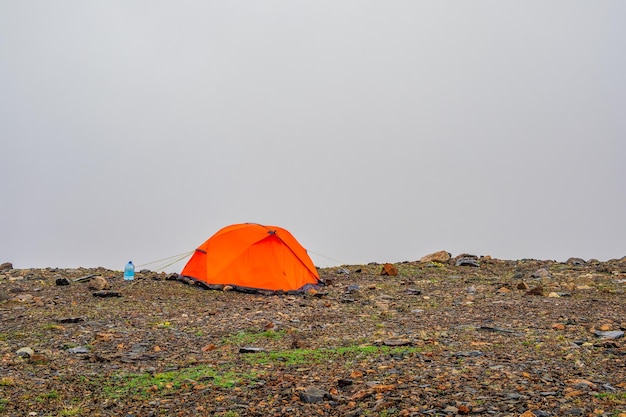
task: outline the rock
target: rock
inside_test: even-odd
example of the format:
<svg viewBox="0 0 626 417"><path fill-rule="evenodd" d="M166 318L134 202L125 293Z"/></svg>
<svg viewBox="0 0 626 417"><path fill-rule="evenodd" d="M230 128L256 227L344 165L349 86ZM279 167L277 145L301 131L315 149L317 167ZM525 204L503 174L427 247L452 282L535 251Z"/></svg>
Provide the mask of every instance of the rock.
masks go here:
<svg viewBox="0 0 626 417"><path fill-rule="evenodd" d="M57 322L60 323L76 323L84 321L84 318L78 317L68 317L70 318L66 318L58 319Z"/></svg>
<svg viewBox="0 0 626 417"><path fill-rule="evenodd" d="M337 385L340 387L344 387L349 386L353 384L353 380L351 379L340 379L337 381Z"/></svg>
<svg viewBox="0 0 626 417"><path fill-rule="evenodd" d="M407 339L388 339L382 342L386 346L402 346L411 345L411 341Z"/></svg>
<svg viewBox="0 0 626 417"><path fill-rule="evenodd" d="M528 290L529 288L528 284L525 283L525 282L521 282L517 284L517 289L522 290Z"/></svg>
<svg viewBox="0 0 626 417"><path fill-rule="evenodd" d="M385 263L382 268L380 275L389 276L397 276L398 274L398 270L396 266L392 264L388 263Z"/></svg>
<svg viewBox="0 0 626 417"><path fill-rule="evenodd" d="M55 274L55 282L57 286L63 286L70 285L70 280L57 274L56 276Z"/></svg>
<svg viewBox="0 0 626 417"><path fill-rule="evenodd" d="M20 294L16 295L13 299L16 301L21 302L32 302L34 297L33 296L33 295L25 293L26 294Z"/></svg>
<svg viewBox="0 0 626 417"><path fill-rule="evenodd" d="M111 287L109 283L104 277L100 276L95 276L97 277L92 278L88 285L88 289L96 291L109 290Z"/></svg>
<svg viewBox="0 0 626 417"><path fill-rule="evenodd" d="M2 291L0 291L0 301L2 301L7 300L11 298L6 292Z"/></svg>
<svg viewBox="0 0 626 417"><path fill-rule="evenodd" d="M534 295L543 296L544 294L544 290L542 286L537 286L526 292L526 295Z"/></svg>
<svg viewBox="0 0 626 417"><path fill-rule="evenodd" d="M566 264L574 266L581 266L586 264L586 261L580 258L569 258L566 262Z"/></svg>
<svg viewBox="0 0 626 417"><path fill-rule="evenodd" d="M593 333L595 336L600 337L606 339L616 339L624 337L624 331L597 331Z"/></svg>
<svg viewBox="0 0 626 417"><path fill-rule="evenodd" d="M299 396L300 400L306 403L319 403L324 401L325 399L332 400L332 396L327 392L318 388L314 387L307 387L304 391L300 391Z"/></svg>
<svg viewBox="0 0 626 417"><path fill-rule="evenodd" d="M265 349L256 347L242 347L239 349L239 353L260 353L265 351Z"/></svg>
<svg viewBox="0 0 626 417"><path fill-rule="evenodd" d="M6 262L1 264L0 265L0 272L8 271L9 270L13 269L13 267L12 263L8 262Z"/></svg>
<svg viewBox="0 0 626 417"><path fill-rule="evenodd" d="M24 347L17 350L16 353L18 356L26 358L31 357L34 353L33 349L29 347Z"/></svg>
<svg viewBox="0 0 626 417"><path fill-rule="evenodd" d="M456 266L464 266L479 267L480 265L477 259L465 257L456 260L455 265Z"/></svg>
<svg viewBox="0 0 626 417"><path fill-rule="evenodd" d="M483 356L484 354L483 352L476 350L472 350L474 351L463 351L454 353L453 356L458 357L474 357Z"/></svg>
<svg viewBox="0 0 626 417"><path fill-rule="evenodd" d="M234 289L233 286L227 285L226 285L221 289L225 292L232 291Z"/></svg>
<svg viewBox="0 0 626 417"><path fill-rule="evenodd" d="M169 273L165 278L165 280L171 280L175 281L179 279L179 274L177 273Z"/></svg>
<svg viewBox="0 0 626 417"><path fill-rule="evenodd" d="M532 273L531 276L531 278L538 279L547 279L551 278L551 274L550 273L547 269L543 268L541 268Z"/></svg>
<svg viewBox="0 0 626 417"><path fill-rule="evenodd" d="M85 348L87 347L78 346L76 347L74 347L67 350L68 353L75 354L87 354L89 353L89 349Z"/></svg>
<svg viewBox="0 0 626 417"><path fill-rule="evenodd" d="M360 286L355 284L350 284L352 285L348 285L346 289L346 293L355 293L359 292L360 288Z"/></svg>
<svg viewBox="0 0 626 417"><path fill-rule="evenodd" d="M95 297L109 298L112 297L122 297L122 296L119 292L113 291L108 291L104 290L102 291L97 291L92 294Z"/></svg>
<svg viewBox="0 0 626 417"><path fill-rule="evenodd" d="M426 255L419 259L419 262L427 263L430 262L435 262L444 263L450 260L451 259L451 255L449 252L445 251L440 251L436 252Z"/></svg>
<svg viewBox="0 0 626 417"><path fill-rule="evenodd" d="M344 268L338 268L336 272L338 274L342 274L349 275L350 273L350 271L348 269Z"/></svg>

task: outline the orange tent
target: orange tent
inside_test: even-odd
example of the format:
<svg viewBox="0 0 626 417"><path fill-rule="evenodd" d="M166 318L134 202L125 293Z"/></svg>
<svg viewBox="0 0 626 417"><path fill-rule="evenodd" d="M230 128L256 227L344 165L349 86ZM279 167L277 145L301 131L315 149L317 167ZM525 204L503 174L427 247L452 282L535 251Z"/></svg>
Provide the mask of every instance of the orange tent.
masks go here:
<svg viewBox="0 0 626 417"><path fill-rule="evenodd" d="M308 284L313 285L320 283L319 275L307 252L287 230L274 226L266 226L250 223L230 225L220 230L198 247L183 269L181 275L192 278L210 286L222 286L229 285L239 289L269 290L274 291L289 291L300 290Z"/></svg>

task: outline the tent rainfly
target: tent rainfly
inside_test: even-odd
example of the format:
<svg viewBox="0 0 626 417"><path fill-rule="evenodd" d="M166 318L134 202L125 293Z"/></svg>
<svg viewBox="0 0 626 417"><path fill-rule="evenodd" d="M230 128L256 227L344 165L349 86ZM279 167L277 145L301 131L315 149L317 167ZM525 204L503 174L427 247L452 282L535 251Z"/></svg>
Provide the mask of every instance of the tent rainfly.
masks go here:
<svg viewBox="0 0 626 417"><path fill-rule="evenodd" d="M211 288L219 288L227 285L240 290L291 291L303 291L307 286L316 285L321 282L318 272L306 251L287 230L274 226L267 226L251 223L229 225L221 229L197 248L183 269L180 275L194 279Z"/></svg>

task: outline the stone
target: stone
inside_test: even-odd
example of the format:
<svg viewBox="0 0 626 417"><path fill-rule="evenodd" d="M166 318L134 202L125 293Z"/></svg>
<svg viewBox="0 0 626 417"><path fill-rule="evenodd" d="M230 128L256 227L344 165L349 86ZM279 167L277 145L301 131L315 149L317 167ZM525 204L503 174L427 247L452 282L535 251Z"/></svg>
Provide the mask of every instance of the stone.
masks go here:
<svg viewBox="0 0 626 417"><path fill-rule="evenodd" d="M353 380L351 379L340 379L337 381L337 385L340 387L344 387L349 386L353 384Z"/></svg>
<svg viewBox="0 0 626 417"><path fill-rule="evenodd" d="M450 260L452 255L448 252L443 250L441 251L436 252L426 255L419 259L419 262L427 263L430 262L435 262L444 263Z"/></svg>
<svg viewBox="0 0 626 417"><path fill-rule="evenodd" d="M529 288L528 284L525 283L525 282L521 282L517 284L517 289L522 290L528 290Z"/></svg>
<svg viewBox="0 0 626 417"><path fill-rule="evenodd" d="M5 271L7 271L13 269L13 267L12 263L8 262L6 262L1 264L0 265L0 272Z"/></svg>
<svg viewBox="0 0 626 417"><path fill-rule="evenodd" d="M616 339L624 337L624 331L597 331L593 333L595 336L600 337L604 339Z"/></svg>
<svg viewBox="0 0 626 417"><path fill-rule="evenodd" d="M382 342L386 346L402 346L411 345L411 341L407 339L389 339Z"/></svg>
<svg viewBox="0 0 626 417"><path fill-rule="evenodd" d="M242 347L239 349L239 353L260 353L265 351L265 349L256 347Z"/></svg>
<svg viewBox="0 0 626 417"><path fill-rule="evenodd" d="M398 274L398 270L396 266L390 263L385 263L382 268L380 275L387 276L397 276Z"/></svg>
<svg viewBox="0 0 626 417"><path fill-rule="evenodd" d="M68 353L73 354L87 354L89 353L89 349L85 348L87 347L78 346L76 347L74 347L67 350Z"/></svg>
<svg viewBox="0 0 626 417"><path fill-rule="evenodd" d="M586 264L586 261L580 258L569 258L566 262L566 264L574 266L581 266Z"/></svg>
<svg viewBox="0 0 626 417"><path fill-rule="evenodd" d="M17 350L16 353L18 356L27 358L33 355L34 353L33 349L29 347L24 347Z"/></svg>
<svg viewBox="0 0 626 417"><path fill-rule="evenodd" d="M56 276L55 274L55 282L57 286L66 286L71 284L70 280L57 274Z"/></svg>
<svg viewBox="0 0 626 417"><path fill-rule="evenodd" d="M80 317L67 317L69 318L65 318L59 319L56 321L59 323L78 323L84 321L84 318Z"/></svg>
<svg viewBox="0 0 626 417"><path fill-rule="evenodd" d="M544 294L544 290L542 286L538 286L536 287L535 287L526 292L526 295L534 295L543 296Z"/></svg>
<svg viewBox="0 0 626 417"><path fill-rule="evenodd" d="M102 291L97 291L92 294L95 297L107 298L114 297L122 297L122 295L118 292L112 291L108 291L104 290Z"/></svg>
<svg viewBox="0 0 626 417"><path fill-rule="evenodd" d="M109 283L104 277L100 276L96 276L91 279L88 285L88 289L96 291L109 290L111 287Z"/></svg>
<svg viewBox="0 0 626 417"><path fill-rule="evenodd" d="M477 259L467 257L463 257L456 260L455 266L464 266L479 267L480 265Z"/></svg>
<svg viewBox="0 0 626 417"><path fill-rule="evenodd" d="M299 396L300 400L306 403L319 403L324 401L325 399L332 400L332 396L327 392L318 388L314 387L307 387L304 391L300 391Z"/></svg>
<svg viewBox="0 0 626 417"><path fill-rule="evenodd" d="M19 294L14 297L14 300L20 302L32 302L34 297L33 296L33 295L26 293L22 294Z"/></svg>
<svg viewBox="0 0 626 417"><path fill-rule="evenodd" d="M551 274L550 273L547 269L543 268L540 268L531 274L531 278L538 279L547 279L551 278Z"/></svg>
<svg viewBox="0 0 626 417"><path fill-rule="evenodd" d="M458 357L474 357L483 356L484 354L483 352L476 350L472 350L474 351L463 351L454 353L453 356Z"/></svg>

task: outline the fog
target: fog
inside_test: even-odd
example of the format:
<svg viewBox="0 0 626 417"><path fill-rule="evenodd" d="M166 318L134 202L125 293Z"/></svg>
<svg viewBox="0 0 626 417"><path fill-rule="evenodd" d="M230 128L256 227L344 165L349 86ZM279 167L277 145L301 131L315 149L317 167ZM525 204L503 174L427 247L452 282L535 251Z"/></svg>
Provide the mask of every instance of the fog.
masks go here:
<svg viewBox="0 0 626 417"><path fill-rule="evenodd" d="M130 258L139 265L191 251L225 225L247 222L281 226L291 231L319 266L412 260L438 250L514 259L616 258L626 255L626 53L626 3L619 1L388 1L240 1L234 2L194 1L20 2L0 0L0 262L11 261L16 268L99 266L120 270ZM181 270L184 260L165 269Z"/></svg>

